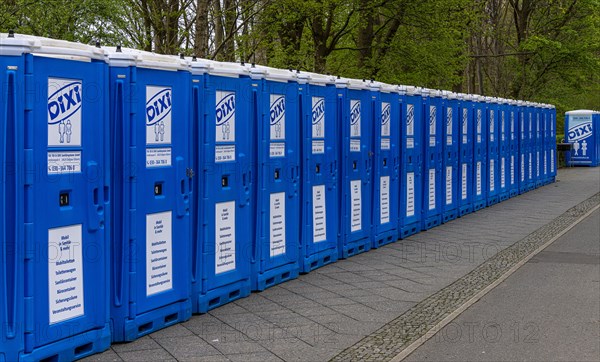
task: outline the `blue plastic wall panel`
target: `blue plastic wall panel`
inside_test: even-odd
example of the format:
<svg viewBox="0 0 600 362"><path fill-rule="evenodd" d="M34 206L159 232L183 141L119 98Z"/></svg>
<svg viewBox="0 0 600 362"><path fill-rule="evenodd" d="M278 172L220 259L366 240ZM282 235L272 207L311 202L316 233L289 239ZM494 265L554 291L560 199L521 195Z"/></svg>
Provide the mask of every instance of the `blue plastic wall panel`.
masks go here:
<svg viewBox="0 0 600 362"><path fill-rule="evenodd" d="M498 118L499 136L498 173L500 179L498 185L499 188L498 193L499 201L504 201L510 197L510 109L509 111L510 106L503 99L499 104L499 120Z"/></svg>
<svg viewBox="0 0 600 362"><path fill-rule="evenodd" d="M133 66L110 66L111 163L116 167L111 182L114 196L112 246L111 320L113 327L113 341L130 341L157 330L188 319L191 315L190 282L191 261L190 214L190 199L191 181L186 171L191 165L189 149L189 121L191 84L189 70L167 70Z"/></svg>
<svg viewBox="0 0 600 362"><path fill-rule="evenodd" d="M341 88L338 84L338 126L341 131L340 154L342 173L340 180L340 186L341 193L339 210L340 216L339 258L346 258L371 249L372 226L371 222L372 188L372 132L374 120L372 118L371 92L367 89L349 89L344 84Z"/></svg>
<svg viewBox="0 0 600 362"><path fill-rule="evenodd" d="M460 141L459 128L460 124L459 111L459 102L456 98L456 94L446 93L444 98L443 115L443 138L442 142L443 146L443 159L442 176L443 181L442 222L447 222L457 218L459 214L458 206L459 190L459 145Z"/></svg>
<svg viewBox="0 0 600 362"><path fill-rule="evenodd" d="M568 162L569 166L598 166L600 160L598 158L598 148L600 145L596 144L599 132L598 125L598 115L592 111L574 111L566 113L565 120L565 134L566 142L572 143L573 147Z"/></svg>
<svg viewBox="0 0 600 362"><path fill-rule="evenodd" d="M16 49L11 46L27 43L17 36L13 39L2 38L0 42L0 141L1 173L3 189L0 206L1 259L0 268L1 287L0 300L0 361L72 360L106 350L110 344L110 333L108 299L109 291L108 209L109 167L107 140L107 67L101 52L96 54L99 60L84 61L71 60L67 49L51 43L52 50L66 56L44 57L45 40L41 39L35 55L28 54L28 45ZM93 52L84 49L76 54L80 55Z"/></svg>
<svg viewBox="0 0 600 362"><path fill-rule="evenodd" d="M400 156L399 152L400 116L400 95L396 92L383 89L372 91L373 134L374 138L373 147L374 151L373 170L374 177L373 186L373 222L373 247L377 248L383 245L396 241L398 237L399 172Z"/></svg>
<svg viewBox="0 0 600 362"><path fill-rule="evenodd" d="M258 95L259 116L257 125L258 139L257 151L258 167L257 200L257 223L256 238L251 277L253 290L261 290L295 278L299 275L300 203L300 124L298 84L295 80L291 71L283 71L290 74L290 81L265 79L252 81L253 88L257 88L261 91ZM266 70L268 75L272 70Z"/></svg>
<svg viewBox="0 0 600 362"><path fill-rule="evenodd" d="M400 238L405 238L411 235L418 233L421 229L422 187L423 150L421 144L424 120L423 119L423 98L412 89L403 98L401 111L402 115L401 130L401 143L400 182L399 233Z"/></svg>
<svg viewBox="0 0 600 362"><path fill-rule="evenodd" d="M201 230L196 241L199 245L195 257L192 291L193 309L194 313L204 313L221 305L249 295L251 287L250 277L255 227L255 181L256 175L254 155L255 149L253 142L257 136L255 126L260 110L258 101L260 89L251 86L249 77L224 76L219 73L210 73L205 75L204 102L194 101L194 105L200 108L196 113L200 120L202 138L197 141L194 147L201 147L202 163L197 167L201 183L198 220Z"/></svg>
<svg viewBox="0 0 600 362"><path fill-rule="evenodd" d="M424 119L425 119L423 136L423 153L424 157L423 168L423 195L422 218L422 230L427 230L441 224L442 216L442 173L443 159L442 155L443 139L443 101L441 97L441 92L424 96L423 109Z"/></svg>
<svg viewBox="0 0 600 362"><path fill-rule="evenodd" d="M458 112L460 121L459 156L458 176L459 180L458 204L459 206L459 217L473 212L473 195L474 191L473 184L474 178L473 174L474 166L474 156L473 152L474 132L474 109L471 97L465 94L461 94L460 104Z"/></svg>
<svg viewBox="0 0 600 362"><path fill-rule="evenodd" d="M509 182L509 189L510 197L518 196L519 192L519 117L520 113L516 103L511 101L507 108L509 124L509 174L508 178Z"/></svg>
<svg viewBox="0 0 600 362"><path fill-rule="evenodd" d="M486 206L487 176L487 140L488 136L487 129L488 122L487 117L487 106L482 97L476 96L477 98L474 103L474 138L473 187L473 202L474 212Z"/></svg>
<svg viewBox="0 0 600 362"><path fill-rule="evenodd" d="M338 183L338 134L336 113L337 107L337 95L335 85L326 83L320 84L309 83L300 86L300 113L302 117L302 215L300 267L301 272L305 273L338 260L338 224L339 220L338 209L339 194Z"/></svg>
<svg viewBox="0 0 600 362"><path fill-rule="evenodd" d="M487 98L487 105L488 109L487 112L487 176L488 180L487 187L487 205L489 206L495 204L499 201L499 186L500 182L499 163L499 145L500 141L499 134L499 124L500 118L499 105L495 99Z"/></svg>

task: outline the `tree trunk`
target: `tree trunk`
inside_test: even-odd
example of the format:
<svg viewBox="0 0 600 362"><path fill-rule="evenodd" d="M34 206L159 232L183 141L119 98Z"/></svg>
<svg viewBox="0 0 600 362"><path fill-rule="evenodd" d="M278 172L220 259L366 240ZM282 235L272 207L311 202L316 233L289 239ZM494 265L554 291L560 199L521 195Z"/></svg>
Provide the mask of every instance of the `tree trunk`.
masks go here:
<svg viewBox="0 0 600 362"><path fill-rule="evenodd" d="M209 33L208 12L211 0L197 0L196 19L195 28L194 51L194 56L202 58L207 58L209 55L208 45L209 37Z"/></svg>

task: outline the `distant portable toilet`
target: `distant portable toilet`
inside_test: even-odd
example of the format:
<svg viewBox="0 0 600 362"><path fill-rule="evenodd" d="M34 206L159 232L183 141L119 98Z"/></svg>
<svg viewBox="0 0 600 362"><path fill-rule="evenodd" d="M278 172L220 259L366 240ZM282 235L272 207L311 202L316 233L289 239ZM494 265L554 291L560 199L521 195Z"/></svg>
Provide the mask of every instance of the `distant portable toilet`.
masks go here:
<svg viewBox="0 0 600 362"><path fill-rule="evenodd" d="M486 97L485 99L487 106L487 171L487 176L488 180L487 187L487 205L490 206L498 203L499 199L499 161L499 105L496 98Z"/></svg>
<svg viewBox="0 0 600 362"><path fill-rule="evenodd" d="M541 153L541 167L541 185L546 185L550 182L549 161L549 154L548 141L550 137L550 125L549 127L550 118L549 107L545 104L540 104L541 112L542 116L541 123L542 130L540 151Z"/></svg>
<svg viewBox="0 0 600 362"><path fill-rule="evenodd" d="M374 177L373 186L373 222L373 247L376 248L398 240L398 213L399 173L400 155L399 151L400 119L400 97L397 87L381 83L371 82L370 85L372 93L372 123L374 139L373 148L373 173Z"/></svg>
<svg viewBox="0 0 600 362"><path fill-rule="evenodd" d="M533 103L535 119L534 128L535 129L534 136L535 151L534 156L535 170L534 179L534 187L539 187L543 185L543 141L544 124L543 119L544 114L543 110L542 105L538 103Z"/></svg>
<svg viewBox="0 0 600 362"><path fill-rule="evenodd" d="M598 138L600 123L600 113L592 110L576 110L566 112L565 117L566 143L572 143L572 149L570 156L566 163L570 166L590 166L594 167L599 165L600 163Z"/></svg>
<svg viewBox="0 0 600 362"><path fill-rule="evenodd" d="M400 238L405 238L417 233L421 230L422 186L423 152L422 148L423 116L423 104L422 89L415 87L409 86L407 87L401 87L401 92L405 92L405 96L401 97L402 102L401 113L402 120L401 124L400 179L399 232Z"/></svg>
<svg viewBox="0 0 600 362"><path fill-rule="evenodd" d="M78 359L108 349L110 344L109 303L109 188L110 166L108 154L108 93L105 54L100 48L46 38L10 34L0 34L0 65L3 70L0 83L0 147L2 189L0 215L0 231L2 238L0 275L2 290L0 297L0 361L62 361Z"/></svg>
<svg viewBox="0 0 600 362"><path fill-rule="evenodd" d="M484 97L478 95L474 95L474 157L473 186L474 190L473 197L473 206L475 211L486 207L487 175L487 116L487 106Z"/></svg>
<svg viewBox="0 0 600 362"><path fill-rule="evenodd" d="M458 197L459 217L473 212L473 179L474 161L473 148L474 138L473 134L474 130L473 126L474 122L473 113L474 115L474 109L471 95L461 93L458 95L459 103L459 107L458 111L460 120L459 155L458 178L460 183Z"/></svg>
<svg viewBox="0 0 600 362"><path fill-rule="evenodd" d="M191 164L189 153L190 72L188 62L179 58L117 47L107 49L110 68L109 84L110 88L111 162L115 170L112 179L113 201L111 249L112 259L111 318L113 329L113 341L130 341L170 325L189 319L191 315L190 284L191 255L190 214L190 179L187 171Z"/></svg>
<svg viewBox="0 0 600 362"><path fill-rule="evenodd" d="M519 154L519 194L522 194L528 191L528 183L529 167L528 163L529 157L529 145L528 114L529 114L524 101L518 101L519 125L519 146L518 150Z"/></svg>
<svg viewBox="0 0 600 362"><path fill-rule="evenodd" d="M251 277L253 290L261 290L295 278L299 275L300 219L300 114L298 82L294 71L260 66L253 66L250 70L252 89L258 88L257 98L258 118L255 126L257 131L257 199L257 226Z"/></svg>
<svg viewBox="0 0 600 362"><path fill-rule="evenodd" d="M499 109L499 120L498 118L499 136L498 160L499 162L498 171L500 180L498 185L499 189L498 191L499 201L507 200L510 196L510 110L509 101L505 99L498 99Z"/></svg>
<svg viewBox="0 0 600 362"><path fill-rule="evenodd" d="M526 117L525 121L527 126L527 134L526 157L527 166L526 185L526 191L529 191L535 188L535 120L535 114L534 110L533 103L529 102L526 102L525 107Z"/></svg>
<svg viewBox="0 0 600 362"><path fill-rule="evenodd" d="M442 222L444 223L457 218L459 213L458 209L459 161L459 102L456 94L452 92L444 91L443 94L444 103L442 115L444 120L443 125L443 165L442 170L444 182L443 183L444 194L442 210Z"/></svg>
<svg viewBox="0 0 600 362"><path fill-rule="evenodd" d="M550 168L549 172L550 182L554 182L557 172L557 164L558 166L556 151L556 110L554 105L548 105L549 123L550 130L549 131L549 137L547 146L549 150ZM600 148L597 147L598 158L600 161ZM600 133L596 133L596 137L600 138ZM600 142L597 143L600 144Z"/></svg>
<svg viewBox="0 0 600 362"><path fill-rule="evenodd" d="M422 230L427 230L441 224L442 217L441 182L443 158L442 157L442 137L443 139L442 126L442 96L441 91L427 89L423 91L423 111L425 122L424 126L423 151L424 158L423 169L423 194L422 217Z"/></svg>
<svg viewBox="0 0 600 362"><path fill-rule="evenodd" d="M513 100L509 100L509 105L507 106L509 115L509 178L508 176L509 184L509 193L510 197L518 196L519 192L519 125L518 125L520 114L517 102Z"/></svg>
<svg viewBox="0 0 600 362"><path fill-rule="evenodd" d="M338 210L339 192L338 183L340 163L338 159L338 151L339 131L337 123L337 95L334 77L311 73L302 72L298 74L300 102L302 146L302 199L300 253L300 269L302 273L307 273L313 270L338 260L338 227L339 217Z"/></svg>
<svg viewBox="0 0 600 362"><path fill-rule="evenodd" d="M193 313L204 313L219 306L249 295L251 290L251 268L255 230L256 197L255 193L256 173L254 156L255 152L254 142L257 138L255 126L259 111L258 104L260 88L251 86L250 71L248 66L233 63L210 62L208 69L203 65L192 62L193 80L204 85L193 92L193 123L199 123L198 132L192 145L192 149L201 148L199 162L196 167L201 186L197 193L198 201L197 223L200 230L195 241L192 284Z"/></svg>
<svg viewBox="0 0 600 362"><path fill-rule="evenodd" d="M372 167L373 161L372 152L372 124L371 95L368 82L351 79L340 78L336 80L338 99L338 126L341 131L340 155L342 174L340 178L340 223L339 254L340 258L346 258L371 249L372 227L371 223L372 185Z"/></svg>

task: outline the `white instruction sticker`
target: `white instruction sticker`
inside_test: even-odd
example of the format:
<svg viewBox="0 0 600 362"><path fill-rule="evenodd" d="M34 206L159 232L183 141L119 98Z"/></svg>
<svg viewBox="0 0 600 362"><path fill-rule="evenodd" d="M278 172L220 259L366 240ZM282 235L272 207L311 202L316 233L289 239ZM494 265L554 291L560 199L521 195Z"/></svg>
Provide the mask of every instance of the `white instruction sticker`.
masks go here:
<svg viewBox="0 0 600 362"><path fill-rule="evenodd" d="M172 113L172 89L169 87L146 86L146 145L163 144L171 144Z"/></svg>
<svg viewBox="0 0 600 362"><path fill-rule="evenodd" d="M521 154L520 171L520 181L523 182L524 182L525 178L525 161L524 154Z"/></svg>
<svg viewBox="0 0 600 362"><path fill-rule="evenodd" d="M380 223L383 224L390 222L390 176L381 176L380 179Z"/></svg>
<svg viewBox="0 0 600 362"><path fill-rule="evenodd" d="M285 140L285 126L286 122L285 111L285 99L284 95L270 94L270 140Z"/></svg>
<svg viewBox="0 0 600 362"><path fill-rule="evenodd" d="M351 201L351 232L360 231L362 228L362 196L361 192L362 180L354 180L350 181Z"/></svg>
<svg viewBox="0 0 600 362"><path fill-rule="evenodd" d="M163 148L146 148L146 168L158 167L171 166L172 162L171 147L167 147Z"/></svg>
<svg viewBox="0 0 600 362"><path fill-rule="evenodd" d="M411 137L406 139L406 148L409 149L413 149L414 147L414 139Z"/></svg>
<svg viewBox="0 0 600 362"><path fill-rule="evenodd" d="M446 205L451 205L452 203L452 199L453 195L452 190L452 181L453 177L452 172L452 166L447 166L446 169Z"/></svg>
<svg viewBox="0 0 600 362"><path fill-rule="evenodd" d="M325 241L327 236L326 215L326 200L325 185L318 185L313 187L313 242L315 243Z"/></svg>
<svg viewBox="0 0 600 362"><path fill-rule="evenodd" d="M476 194L477 196L481 195L482 191L482 179L481 181L482 175L482 166L481 161L478 161L476 164Z"/></svg>
<svg viewBox="0 0 600 362"><path fill-rule="evenodd" d="M532 180L533 167L532 166L532 153L529 153L528 162L528 180Z"/></svg>
<svg viewBox="0 0 600 362"><path fill-rule="evenodd" d="M286 196L284 191L279 193L272 193L270 196L270 257L274 257L280 255L285 254L286 250L286 237L285 198Z"/></svg>
<svg viewBox="0 0 600 362"><path fill-rule="evenodd" d="M538 150L536 153L536 177L539 177L540 175L540 154Z"/></svg>
<svg viewBox="0 0 600 362"><path fill-rule="evenodd" d="M270 145L270 156L271 158L278 157L284 157L285 155L285 143L281 142L271 142Z"/></svg>
<svg viewBox="0 0 600 362"><path fill-rule="evenodd" d="M172 255L172 211L149 214L146 215L146 295L149 296L173 288L172 271L172 266L173 262Z"/></svg>
<svg viewBox="0 0 600 362"><path fill-rule="evenodd" d="M435 175L436 171L435 169L429 169L428 190L428 209L431 210L435 209L436 205L436 179Z"/></svg>
<svg viewBox="0 0 600 362"><path fill-rule="evenodd" d="M430 136L429 139L429 146L431 147L435 147L436 145L436 137L434 136Z"/></svg>
<svg viewBox="0 0 600 362"><path fill-rule="evenodd" d="M389 138L382 138L381 141L381 146L380 144L381 150L389 150L391 149L391 145L390 140Z"/></svg>
<svg viewBox="0 0 600 362"><path fill-rule="evenodd" d="M414 105L408 103L407 108L407 117L406 132L406 136L411 137L409 136L414 136L414 118L415 120L414 111Z"/></svg>
<svg viewBox="0 0 600 362"><path fill-rule="evenodd" d="M325 141L323 140L313 140L312 143L312 153L315 154L324 154L325 152Z"/></svg>
<svg viewBox="0 0 600 362"><path fill-rule="evenodd" d="M490 191L494 191L495 189L495 161L494 159L490 159L489 161L490 165L489 186Z"/></svg>
<svg viewBox="0 0 600 362"><path fill-rule="evenodd" d="M553 173L555 169L554 160L554 150L551 150L550 153L550 172Z"/></svg>
<svg viewBox="0 0 600 362"><path fill-rule="evenodd" d="M234 200L229 202L217 203L215 205L215 274L219 274L236 269L236 236L235 211L236 205Z"/></svg>
<svg viewBox="0 0 600 362"><path fill-rule="evenodd" d="M500 169L501 177L501 189L504 189L505 187L505 159L503 156L501 159L501 165Z"/></svg>
<svg viewBox="0 0 600 362"><path fill-rule="evenodd" d="M514 155L511 155L510 160L510 184L513 185L515 184L515 163Z"/></svg>
<svg viewBox="0 0 600 362"><path fill-rule="evenodd" d="M361 104L360 100L351 100L350 103L350 137L361 137Z"/></svg>
<svg viewBox="0 0 600 362"><path fill-rule="evenodd" d="M350 151L353 152L360 152L361 150L361 146L360 139L351 139L350 142Z"/></svg>
<svg viewBox="0 0 600 362"><path fill-rule="evenodd" d="M384 102L382 102L381 107L381 136L384 137L389 137L391 133L390 132L391 108L390 103Z"/></svg>
<svg viewBox="0 0 600 362"><path fill-rule="evenodd" d="M466 200L467 198L467 164L463 162L462 166L461 183L461 200Z"/></svg>
<svg viewBox="0 0 600 362"><path fill-rule="evenodd" d="M227 91L216 91L215 122L215 142L219 143L228 142L235 142L236 106L235 93Z"/></svg>
<svg viewBox="0 0 600 362"><path fill-rule="evenodd" d="M236 146L232 144L233 145L219 145L215 146L215 162L220 163L218 162L222 162L235 161L236 157Z"/></svg>
<svg viewBox="0 0 600 362"><path fill-rule="evenodd" d="M543 165L543 171L544 175L547 175L548 171L547 173L547 152L548 151L544 150Z"/></svg>
<svg viewBox="0 0 600 362"><path fill-rule="evenodd" d="M48 96L47 103L48 115L47 113L48 146L73 147L81 146L82 111L83 97L82 80L55 78L48 78Z"/></svg>
<svg viewBox="0 0 600 362"><path fill-rule="evenodd" d="M312 97L312 138L325 138L325 103L323 97Z"/></svg>
<svg viewBox="0 0 600 362"><path fill-rule="evenodd" d="M83 269L82 251L83 247L82 242L82 224L50 229L48 231L48 273L49 319L50 325L84 315L84 291L83 282L84 278Z"/></svg>
<svg viewBox="0 0 600 362"><path fill-rule="evenodd" d="M79 173L81 172L81 151L57 151L53 152L47 152L48 174L56 174Z"/></svg>
<svg viewBox="0 0 600 362"><path fill-rule="evenodd" d="M414 172L408 172L407 175L407 187L406 185L407 195L406 215L407 217L414 216L415 214L415 204L414 195L415 191L414 186Z"/></svg>

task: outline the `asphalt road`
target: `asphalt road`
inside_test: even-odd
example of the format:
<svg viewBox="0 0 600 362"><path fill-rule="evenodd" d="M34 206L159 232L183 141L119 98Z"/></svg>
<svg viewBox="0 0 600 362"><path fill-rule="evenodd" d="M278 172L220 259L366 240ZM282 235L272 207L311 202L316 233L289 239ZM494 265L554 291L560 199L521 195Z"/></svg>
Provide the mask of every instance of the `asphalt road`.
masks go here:
<svg viewBox="0 0 600 362"><path fill-rule="evenodd" d="M600 211L598 210L529 261L497 287L476 303L405 359L405 361L600 361Z"/></svg>

